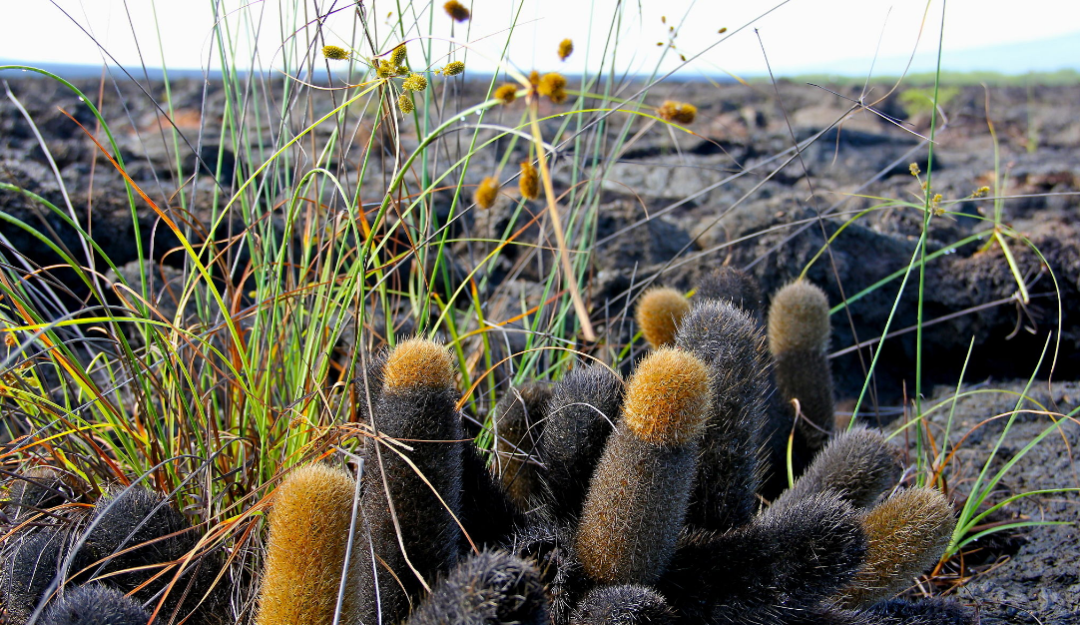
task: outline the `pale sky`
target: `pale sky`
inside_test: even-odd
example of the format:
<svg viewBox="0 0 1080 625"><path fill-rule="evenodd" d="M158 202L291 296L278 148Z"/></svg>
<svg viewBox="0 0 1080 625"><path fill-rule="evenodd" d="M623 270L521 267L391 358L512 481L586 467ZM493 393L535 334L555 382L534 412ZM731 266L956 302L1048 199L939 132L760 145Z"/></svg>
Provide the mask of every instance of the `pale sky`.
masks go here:
<svg viewBox="0 0 1080 625"><path fill-rule="evenodd" d="M908 57L917 46L921 54L936 52L942 23L942 0L689 0L628 0L622 23L618 26L618 71L650 72L656 66L672 25L676 28L678 53L667 52L662 72L680 67L679 53L691 57L717 44L682 70L687 77L724 71L750 75L765 74L762 43L775 72L830 71L830 67L869 68L876 49L881 59ZM86 35L61 12L61 8L94 35L119 62L137 70L140 49L148 66L161 66L163 56L169 69L205 67L211 48L212 0L0 0L6 26L0 41L0 59L15 59L39 63L100 63L102 55ZM508 58L521 69L582 71L586 64L595 69L618 3L614 0L463 0L474 9L472 22L452 25L456 40L469 41L477 53L458 54L475 71L491 71L497 67L477 54L497 57L505 43L514 12L523 2ZM990 0L948 0L943 48L947 67L950 52L1001 44L1059 37L1080 30L1080 0ZM241 57L248 59L254 38L245 29L262 25L257 47L264 67L280 63L281 7L315 15L315 9L346 8L324 20L325 42L351 48L355 18L351 0L215 0L226 7ZM413 3L426 32L430 21L440 54L450 49L451 21L442 9L443 0ZM400 0L365 0L369 15L381 38L389 34L387 13L396 10ZM561 63L554 52L562 38L572 38L577 49L567 62ZM356 45L366 56L370 49L357 38ZM1062 64L1077 65L1077 59L1062 58ZM285 28L286 35L296 31L296 25ZM721 27L729 28L726 35L717 34ZM418 57L409 54L415 68Z"/></svg>

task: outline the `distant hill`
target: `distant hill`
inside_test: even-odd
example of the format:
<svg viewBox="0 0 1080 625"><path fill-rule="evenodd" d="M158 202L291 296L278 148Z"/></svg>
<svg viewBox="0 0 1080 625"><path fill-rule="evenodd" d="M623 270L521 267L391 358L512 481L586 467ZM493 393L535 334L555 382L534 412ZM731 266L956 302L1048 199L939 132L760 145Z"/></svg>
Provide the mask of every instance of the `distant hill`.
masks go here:
<svg viewBox="0 0 1080 625"><path fill-rule="evenodd" d="M1080 32L1067 35L1032 41L1000 44L955 51L945 51L942 60L942 69L951 72L993 72L1009 75L1025 74L1029 72L1053 72L1064 69L1080 70ZM843 60L786 71L784 75L822 74L848 76L865 76L870 69L871 59L863 57ZM897 76L903 73L909 57L889 57L878 59L874 66L874 76ZM935 72L937 64L937 49L930 49L915 55L909 73Z"/></svg>

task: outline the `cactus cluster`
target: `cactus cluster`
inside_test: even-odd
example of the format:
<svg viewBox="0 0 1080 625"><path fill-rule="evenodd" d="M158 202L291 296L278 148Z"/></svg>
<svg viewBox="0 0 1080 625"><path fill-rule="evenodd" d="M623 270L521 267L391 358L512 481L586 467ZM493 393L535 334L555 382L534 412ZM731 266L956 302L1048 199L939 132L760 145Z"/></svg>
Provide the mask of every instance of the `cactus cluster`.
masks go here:
<svg viewBox="0 0 1080 625"><path fill-rule="evenodd" d="M939 492L924 488L900 489L900 460L879 432L859 427L834 432L831 382L825 352L829 334L827 301L820 289L799 281L775 294L767 320L761 318L757 288L745 275L726 269L709 281L694 306L675 292L651 292L637 316L652 347L628 380L599 364L578 367L552 385L536 382L508 391L488 419L497 440L489 453L465 439L448 353L432 341L408 340L389 353L369 378L382 386L371 390L375 410L361 413L375 433L367 442L354 562L338 559L313 578L339 576L331 604L358 606L339 613L341 623L547 623L579 625L657 623L819 623L911 625L972 622L964 606L940 600L908 601L892 597L941 557L952 530L952 508ZM771 453L779 438L786 446L794 431L801 449L794 485L767 497L771 476L780 471ZM274 561L271 552L261 602L267 602ZM328 609L322 617L291 618L290 622L334 622ZM278 535L281 515L271 514L271 537ZM343 499L337 505L342 516L349 507Z"/></svg>
<svg viewBox="0 0 1080 625"><path fill-rule="evenodd" d="M221 610L224 589L214 583L222 564L218 553L199 553L197 536L190 522L163 497L140 485L108 488L88 513L77 507L59 506L67 499L65 477L51 469L36 468L26 472L11 490L3 511L8 517L26 521L25 529L11 536L4 548L0 590L9 623L20 625L31 621L50 624L113 623L120 625L142 625L155 613L158 623L186 622L201 625L219 625L228 622Z"/></svg>
<svg viewBox="0 0 1080 625"><path fill-rule="evenodd" d="M974 622L963 605L941 600L910 601L893 597L941 557L954 527L951 506L939 492L928 488L901 488L901 462L879 432L859 427L834 432L832 387L826 355L829 333L827 300L820 288L796 281L775 294L766 320L755 283L742 273L724 268L705 283L692 303L676 291L651 291L636 316L652 347L627 381L603 364L580 365L553 384L533 382L507 392L488 417L495 444L482 450L466 435L452 360L443 345L417 338L368 359L355 419L366 425L361 476L318 462L291 470L271 495L266 556L255 614L256 625L480 624L631 625L651 623L906 625ZM157 608L171 621L206 622L211 593L197 570L187 577L186 599L158 601L166 579L147 582L151 564L176 563L195 549L195 537L184 517L148 491L136 488L110 493L70 534L48 526L27 531L4 565L4 591L9 618L20 625L38 612L48 624L96 622L139 625ZM13 491L10 516L53 501L57 475L45 472ZM776 454L795 444L793 486Z"/></svg>

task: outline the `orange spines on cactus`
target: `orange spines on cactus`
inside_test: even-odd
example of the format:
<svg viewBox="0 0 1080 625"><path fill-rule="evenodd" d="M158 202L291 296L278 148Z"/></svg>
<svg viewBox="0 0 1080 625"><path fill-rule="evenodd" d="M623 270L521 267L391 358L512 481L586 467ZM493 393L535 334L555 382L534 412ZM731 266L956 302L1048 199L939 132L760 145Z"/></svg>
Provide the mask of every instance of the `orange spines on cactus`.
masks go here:
<svg viewBox="0 0 1080 625"><path fill-rule="evenodd" d="M838 602L847 607L864 607L896 594L913 583L913 579L924 572L941 558L950 541L955 525L955 519L950 505L941 492L932 487L903 489L862 516L862 524L868 543L865 560L849 586L839 594Z"/></svg>
<svg viewBox="0 0 1080 625"><path fill-rule="evenodd" d="M680 446L697 439L703 431L708 414L709 375L707 365L690 353L671 348L657 350L640 364L629 384L627 399L624 407L623 418L629 430L640 440L657 445Z"/></svg>
<svg viewBox="0 0 1080 625"><path fill-rule="evenodd" d="M370 420L377 437L365 439L365 467L361 505L371 541L370 548L358 550L359 620L365 623L400 621L427 587L456 563L462 536L457 520L462 514L463 432L456 406L458 394L454 384L454 365L446 348L432 341L418 338L399 343L389 354L383 372L384 388ZM408 450L382 440L383 436L407 441Z"/></svg>
<svg viewBox="0 0 1080 625"><path fill-rule="evenodd" d="M678 326L682 319L690 310L690 305L688 301L680 292L670 288L662 287L656 287L645 292L639 301L636 311L635 318L645 338L654 349L667 345L674 345Z"/></svg>
<svg viewBox="0 0 1080 625"><path fill-rule="evenodd" d="M799 427L811 449L818 449L826 443L833 428L834 414L833 383L827 354L830 332L828 300L824 292L818 287L804 280L798 280L783 287L774 296L768 313L768 330L769 348L774 358L776 382L782 400L793 408L793 400L798 400L799 409L809 422L799 421Z"/></svg>
<svg viewBox="0 0 1080 625"><path fill-rule="evenodd" d="M449 352L442 346L432 341L420 338L413 338L402 343L389 353L384 366L383 379L386 390L421 387L440 388L449 388L453 386L454 367Z"/></svg>
<svg viewBox="0 0 1080 625"><path fill-rule="evenodd" d="M356 483L345 471L322 464L312 464L297 469L288 475L275 492L269 517L269 541L256 621L257 625L328 625L333 622L348 543ZM340 623L355 624L356 577L354 573L347 588Z"/></svg>
<svg viewBox="0 0 1080 625"><path fill-rule="evenodd" d="M682 528L695 471L699 439L709 412L709 379L707 366L691 354L671 348L662 348L645 359L629 383L623 415L608 441L590 484L576 538L576 550L586 574L599 583L654 583L663 573L674 552L678 535Z"/></svg>

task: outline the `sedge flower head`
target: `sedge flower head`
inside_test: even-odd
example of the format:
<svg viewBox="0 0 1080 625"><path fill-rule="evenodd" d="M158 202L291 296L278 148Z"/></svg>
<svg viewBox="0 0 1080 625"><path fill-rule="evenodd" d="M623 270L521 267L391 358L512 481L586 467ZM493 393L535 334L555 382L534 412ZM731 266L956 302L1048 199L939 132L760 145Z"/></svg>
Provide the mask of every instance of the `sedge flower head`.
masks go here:
<svg viewBox="0 0 1080 625"><path fill-rule="evenodd" d="M415 109L414 103L408 94L401 94L398 99L398 104L399 108L403 114L411 114Z"/></svg>
<svg viewBox="0 0 1080 625"><path fill-rule="evenodd" d="M403 81L402 86L405 90L418 92L426 89L428 84L427 79L423 75L414 73Z"/></svg>
<svg viewBox="0 0 1080 625"><path fill-rule="evenodd" d="M505 84L496 89L494 93L494 98L505 104L511 104L516 98L517 87L512 84Z"/></svg>
<svg viewBox="0 0 1080 625"><path fill-rule="evenodd" d="M390 56L390 63L396 67L404 65L407 57L407 50L406 45L403 43L393 49Z"/></svg>
<svg viewBox="0 0 1080 625"><path fill-rule="evenodd" d="M665 101L661 107L657 110L658 116L665 121L671 121L686 125L692 123L696 117L697 111L695 106L688 103L672 101Z"/></svg>
<svg viewBox="0 0 1080 625"><path fill-rule="evenodd" d="M465 64L460 61L454 61L445 66L440 72L445 76L454 76L462 74L465 70Z"/></svg>
<svg viewBox="0 0 1080 625"><path fill-rule="evenodd" d="M565 61L572 53L574 49L572 40L568 38L561 41L558 47L558 55L561 61Z"/></svg>
<svg viewBox="0 0 1080 625"><path fill-rule="evenodd" d="M458 22L463 22L470 19L470 10L457 0L450 0L444 4L444 9L449 16L454 20Z"/></svg>
<svg viewBox="0 0 1080 625"><path fill-rule="evenodd" d="M478 186L474 194L474 200L477 205L484 209L490 208L495 204L500 187L498 180L494 177L485 177Z"/></svg>
<svg viewBox="0 0 1080 625"><path fill-rule="evenodd" d="M521 170L519 180L519 188L522 196L531 200L536 200L539 196L539 178L537 170L531 161L526 160L521 162Z"/></svg>
<svg viewBox="0 0 1080 625"><path fill-rule="evenodd" d="M350 52L340 46L330 45L322 47L322 52L325 58L332 60L347 60L350 56Z"/></svg>
<svg viewBox="0 0 1080 625"><path fill-rule="evenodd" d="M560 74L552 72L541 77L537 86L537 91L540 95L549 97L555 103L560 103L566 100L567 95L565 91L566 79Z"/></svg>

